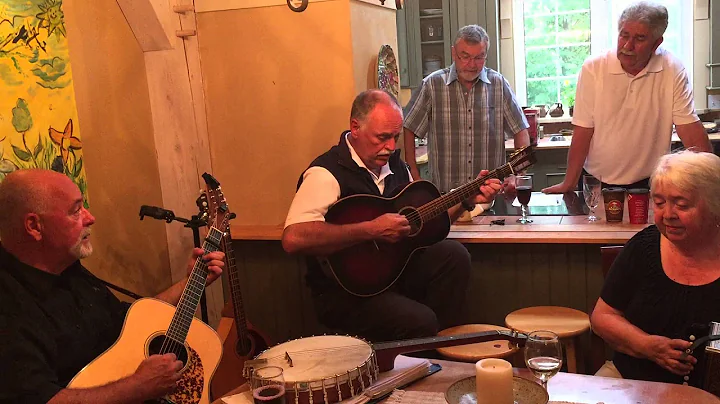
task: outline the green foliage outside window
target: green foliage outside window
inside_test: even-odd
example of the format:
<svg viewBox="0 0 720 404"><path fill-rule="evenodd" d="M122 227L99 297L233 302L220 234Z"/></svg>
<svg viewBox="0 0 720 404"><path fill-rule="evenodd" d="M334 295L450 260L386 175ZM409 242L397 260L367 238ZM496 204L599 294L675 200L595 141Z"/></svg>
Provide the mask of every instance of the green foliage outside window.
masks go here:
<svg viewBox="0 0 720 404"><path fill-rule="evenodd" d="M527 98L527 105L548 104L560 102L568 107L574 103L577 76L585 59L590 55L590 0L524 0L525 63Z"/></svg>

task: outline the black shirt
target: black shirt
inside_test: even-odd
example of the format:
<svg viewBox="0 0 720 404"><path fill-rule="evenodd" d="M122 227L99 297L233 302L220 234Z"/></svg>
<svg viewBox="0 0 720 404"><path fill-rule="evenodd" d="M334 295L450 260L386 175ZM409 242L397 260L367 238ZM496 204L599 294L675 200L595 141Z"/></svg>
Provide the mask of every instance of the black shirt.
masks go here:
<svg viewBox="0 0 720 404"><path fill-rule="evenodd" d="M119 336L128 305L119 301L106 287L77 261L59 275L50 274L22 263L0 246L0 376L0 403L45 403L68 384L71 379L87 364L113 344Z"/></svg>
<svg viewBox="0 0 720 404"><path fill-rule="evenodd" d="M629 240L611 268L600 296L608 305L622 312L627 320L648 334L664 336L673 339L689 340L689 336L712 321L720 321L720 279L705 285L691 286L680 284L670 279L663 270L660 253L660 233L656 226L650 226ZM683 377L672 374L650 360L636 358L616 351L613 362L624 378L674 383L683 383ZM689 384L699 385L700 373L704 370L702 366L702 348L693 353L700 362L690 376Z"/></svg>

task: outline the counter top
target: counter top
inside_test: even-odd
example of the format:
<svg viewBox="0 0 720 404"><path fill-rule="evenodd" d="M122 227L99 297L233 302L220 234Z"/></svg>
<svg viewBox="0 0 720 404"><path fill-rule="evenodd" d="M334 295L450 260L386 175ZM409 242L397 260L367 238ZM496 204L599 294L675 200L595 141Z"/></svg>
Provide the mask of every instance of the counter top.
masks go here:
<svg viewBox="0 0 720 404"><path fill-rule="evenodd" d="M516 223L517 216L476 216L472 222L452 224L448 238L469 244L492 243L508 244L529 243L570 244L576 243L585 244L623 244L639 231L649 225L632 225L626 220L622 223L613 224L602 221L591 223L587 221L585 216L531 216L535 223L527 225L521 225ZM280 241L282 236L282 225L231 225L232 240L251 240ZM490 220L505 219L505 226L491 225Z"/></svg>
<svg viewBox="0 0 720 404"><path fill-rule="evenodd" d="M560 135L558 134L545 134L544 138L538 139L538 143L536 149L542 150L563 149L568 149L571 143L572 136L564 136L566 140L558 141L552 141L550 140L553 135ZM505 142L505 147L507 151L514 151L514 141L510 139ZM720 140L720 133L713 133L708 135L711 141L716 141ZM672 134L672 142L680 142L680 138L676 134Z"/></svg>

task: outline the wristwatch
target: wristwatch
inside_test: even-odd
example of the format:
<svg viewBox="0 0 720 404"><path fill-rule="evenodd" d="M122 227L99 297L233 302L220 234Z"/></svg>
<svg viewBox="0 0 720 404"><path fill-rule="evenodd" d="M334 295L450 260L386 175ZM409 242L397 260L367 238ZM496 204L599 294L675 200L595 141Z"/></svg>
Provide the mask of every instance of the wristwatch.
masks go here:
<svg viewBox="0 0 720 404"><path fill-rule="evenodd" d="M470 202L470 200L468 199L461 201L461 205L466 211L470 212L474 210L476 205L475 203Z"/></svg>

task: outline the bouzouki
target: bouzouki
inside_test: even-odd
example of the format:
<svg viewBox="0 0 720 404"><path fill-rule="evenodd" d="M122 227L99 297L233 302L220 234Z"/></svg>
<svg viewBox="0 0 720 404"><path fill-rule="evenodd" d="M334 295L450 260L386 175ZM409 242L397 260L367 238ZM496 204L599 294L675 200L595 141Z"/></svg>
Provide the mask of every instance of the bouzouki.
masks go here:
<svg viewBox="0 0 720 404"><path fill-rule="evenodd" d="M128 312L118 340L107 350L80 371L68 384L68 388L86 388L100 386L131 375L135 372L141 362L151 355L157 354L174 353L183 364L182 377L178 382L178 389L169 396L147 402L153 403L182 404L210 403L209 385L222 354L222 344L214 329L194 317L207 280L208 268L202 257L197 257L177 307L153 298L139 299L132 304ZM209 230L202 246L203 250L210 252L219 250L224 234L222 230L226 228L230 213L219 209L215 214L214 224Z"/></svg>
<svg viewBox="0 0 720 404"><path fill-rule="evenodd" d="M330 207L325 217L327 223L342 225L368 221L388 213L399 213L407 218L411 227L411 232L409 236L395 243L376 241L363 242L336 252L326 257L319 257L320 264L325 272L330 274L345 290L354 295L364 297L376 295L386 290L399 278L412 255L419 250L445 239L449 232L451 223L447 211L452 207L480 193L480 187L487 179L504 177L526 168L536 162L532 146L527 146L510 155L506 164L442 196L437 188L430 182L421 180L410 183L392 199L370 195L353 195L339 200Z"/></svg>
<svg viewBox="0 0 720 404"><path fill-rule="evenodd" d="M321 403L329 404L338 402L361 393L378 379L379 373L393 369L396 356L400 354L450 346L501 340L520 346L525 344L527 336L513 331L504 331L498 330L450 336L441 336L370 344L363 340L349 336L331 335L302 338L277 345L263 352L254 360L245 362L244 375L249 378L254 369L269 365L282 367L285 384L285 402L298 404Z"/></svg>
<svg viewBox="0 0 720 404"><path fill-rule="evenodd" d="M245 361L253 358L269 346L268 339L251 324L246 318L240 285L239 274L232 245L232 239L229 226L221 230L225 233L221 243L226 259L226 266L225 271L228 275L231 297L230 301L223 310L223 316L218 327L218 331L223 341L223 355L211 383L211 391L214 398L222 397L231 390L244 383L245 379L242 374ZM220 183L207 173L202 176L209 185L205 198L205 209L209 216L215 211L228 211L228 206L221 190ZM230 218L234 218L234 214L230 214Z"/></svg>

